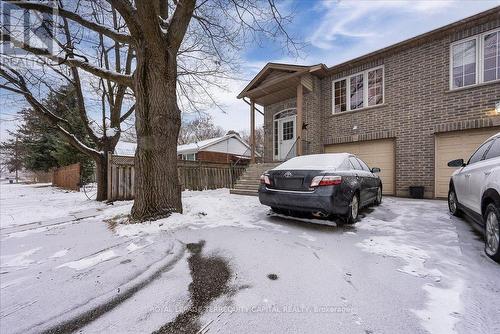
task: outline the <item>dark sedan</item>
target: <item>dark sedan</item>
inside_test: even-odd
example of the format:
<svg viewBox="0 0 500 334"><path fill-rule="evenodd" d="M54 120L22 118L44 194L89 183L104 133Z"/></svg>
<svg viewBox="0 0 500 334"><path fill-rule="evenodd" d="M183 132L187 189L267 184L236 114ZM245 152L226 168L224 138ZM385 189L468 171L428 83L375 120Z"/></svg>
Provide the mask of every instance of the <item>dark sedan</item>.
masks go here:
<svg viewBox="0 0 500 334"><path fill-rule="evenodd" d="M370 204L379 205L382 200L382 183L377 174L381 170L375 167L370 169L367 164L353 154L345 153L337 153L335 154L321 154L296 157L289 160L262 175L259 190L259 197L260 203L271 207L275 212L289 214L311 214L317 217L323 217L342 216L347 223L353 223L357 220L359 209Z"/></svg>

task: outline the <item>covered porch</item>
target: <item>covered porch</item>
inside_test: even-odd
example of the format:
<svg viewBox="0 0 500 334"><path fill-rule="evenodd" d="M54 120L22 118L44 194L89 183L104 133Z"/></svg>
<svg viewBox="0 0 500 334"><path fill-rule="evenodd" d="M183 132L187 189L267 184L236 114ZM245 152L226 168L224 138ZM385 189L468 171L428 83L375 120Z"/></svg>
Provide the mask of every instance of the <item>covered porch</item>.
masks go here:
<svg viewBox="0 0 500 334"><path fill-rule="evenodd" d="M272 117L272 136L264 136L265 144L268 148L272 140L272 158L268 156L267 161L282 161L308 153L304 132L306 130L304 96L314 90L314 76L323 77L326 72L326 68L323 64L308 66L268 63L251 81L238 96L238 99L242 99L249 105L250 117L250 134L251 162L255 163L256 151L255 135L256 125L255 118L257 112L266 117ZM285 108L272 115L266 115L268 107L293 98L295 102L293 107Z"/></svg>

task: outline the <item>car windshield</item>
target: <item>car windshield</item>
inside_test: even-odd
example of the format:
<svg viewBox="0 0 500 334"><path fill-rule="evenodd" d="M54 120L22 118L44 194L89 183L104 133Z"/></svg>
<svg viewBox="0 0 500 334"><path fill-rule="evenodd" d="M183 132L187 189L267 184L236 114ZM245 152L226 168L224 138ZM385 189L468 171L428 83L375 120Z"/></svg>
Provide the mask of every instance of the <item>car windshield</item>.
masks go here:
<svg viewBox="0 0 500 334"><path fill-rule="evenodd" d="M290 170L333 170L338 168L344 162L348 155L347 153L336 153L334 154L323 154L309 155L297 157L291 159L276 167L275 170L281 170L285 169Z"/></svg>

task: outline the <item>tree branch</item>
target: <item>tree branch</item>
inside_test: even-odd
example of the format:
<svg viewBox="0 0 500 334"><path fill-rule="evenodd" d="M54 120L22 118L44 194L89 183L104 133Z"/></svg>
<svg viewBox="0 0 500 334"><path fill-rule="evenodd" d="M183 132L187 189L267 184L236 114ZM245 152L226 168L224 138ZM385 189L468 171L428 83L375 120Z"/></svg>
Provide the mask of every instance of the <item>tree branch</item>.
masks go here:
<svg viewBox="0 0 500 334"><path fill-rule="evenodd" d="M47 50L30 46L23 43L15 39L7 33L4 35L11 40L9 41L14 44L14 46L18 47L26 51L38 56L43 56L51 60L56 62L60 65L64 64L70 67L77 67L98 77L105 79L111 80L129 87L133 87L133 77L129 75L122 74L107 70L97 67L85 61L72 58L68 58L69 54L65 58L58 56L50 54Z"/></svg>
<svg viewBox="0 0 500 334"><path fill-rule="evenodd" d="M89 147L79 140L75 135L71 133L61 125L61 123L70 126L66 120L58 116L52 112L36 99L28 89L24 80L17 71L9 67L8 68L12 74L8 73L3 67L0 63L0 75L10 83L17 87L15 88L1 84L0 88L6 89L10 91L15 92L24 96L35 112L39 113L41 115L57 128L60 134L74 147L81 152L94 158L100 158L101 154L94 149Z"/></svg>
<svg viewBox="0 0 500 334"><path fill-rule="evenodd" d="M101 25L85 19L79 15L73 12L64 9L58 6L57 13L59 15L66 18L78 23L84 27L94 31L102 34L118 42L128 44L132 42L132 37L128 34L117 32L111 29ZM54 8L50 6L39 2L27 1L5 0L7 2L24 9L33 10L44 13L53 13Z"/></svg>
<svg viewBox="0 0 500 334"><path fill-rule="evenodd" d="M133 104L126 113L121 116L120 119L120 123L126 120L135 110L135 104Z"/></svg>
<svg viewBox="0 0 500 334"><path fill-rule="evenodd" d="M176 54L183 40L185 35L195 8L196 0L179 0L176 7L171 20L167 35L167 43L172 54Z"/></svg>

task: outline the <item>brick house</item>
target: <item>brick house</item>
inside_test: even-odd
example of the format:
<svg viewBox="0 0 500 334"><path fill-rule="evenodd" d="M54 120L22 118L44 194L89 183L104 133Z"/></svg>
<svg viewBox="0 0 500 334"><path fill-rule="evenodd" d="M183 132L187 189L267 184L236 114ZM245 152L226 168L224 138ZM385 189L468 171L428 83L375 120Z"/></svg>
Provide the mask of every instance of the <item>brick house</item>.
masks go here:
<svg viewBox="0 0 500 334"><path fill-rule="evenodd" d="M445 165L449 160L468 157L483 140L500 130L500 6L371 53L331 67L321 64L308 66L268 63L238 96L250 105L252 130L255 126L255 111L263 112L265 133L264 162L282 161L294 155L330 152L351 152L360 156L371 166L381 167L385 195L409 196L409 186L425 186L425 198L446 197L449 177L453 170Z"/></svg>

